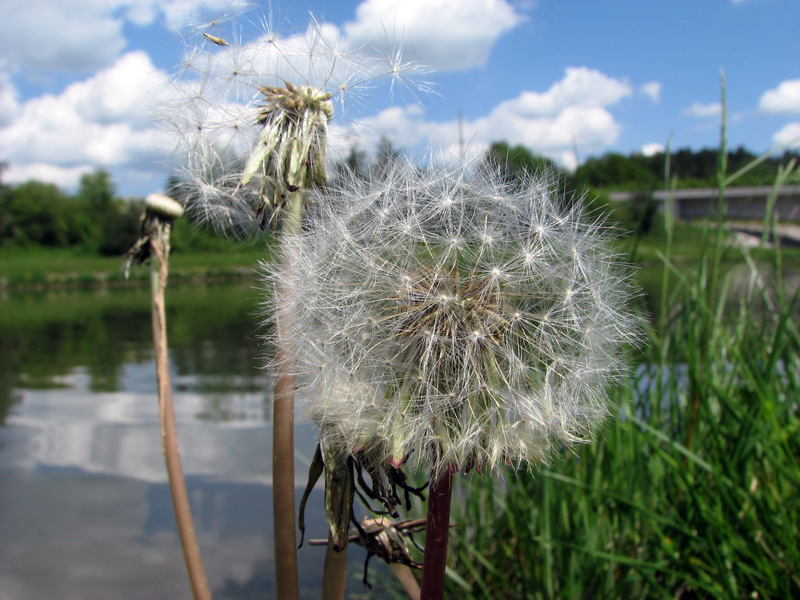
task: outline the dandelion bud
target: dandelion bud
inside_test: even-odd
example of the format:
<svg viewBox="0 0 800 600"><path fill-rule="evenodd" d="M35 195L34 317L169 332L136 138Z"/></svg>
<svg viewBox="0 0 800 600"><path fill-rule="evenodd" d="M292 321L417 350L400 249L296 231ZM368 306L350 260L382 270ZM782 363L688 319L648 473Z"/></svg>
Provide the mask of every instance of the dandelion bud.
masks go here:
<svg viewBox="0 0 800 600"><path fill-rule="evenodd" d="M147 209L157 214L166 220L171 221L178 219L183 215L183 208L180 203L165 195L155 193L147 196L145 202Z"/></svg>
<svg viewBox="0 0 800 600"><path fill-rule="evenodd" d="M612 250L608 230L583 214L581 199L565 199L553 178L540 174L512 184L492 170L421 170L400 161L385 174L367 181L354 178L317 197L301 238L284 246L282 264L293 264L296 295L294 336L298 374L306 397L305 414L339 443L386 468L404 463L419 467L432 461L434 475L475 465L483 472L505 466L544 461L560 445L587 440L594 425L606 415L609 389L625 371L625 348L638 337L639 324L630 307L631 291L625 271ZM290 277L275 263L263 266L270 282Z"/></svg>

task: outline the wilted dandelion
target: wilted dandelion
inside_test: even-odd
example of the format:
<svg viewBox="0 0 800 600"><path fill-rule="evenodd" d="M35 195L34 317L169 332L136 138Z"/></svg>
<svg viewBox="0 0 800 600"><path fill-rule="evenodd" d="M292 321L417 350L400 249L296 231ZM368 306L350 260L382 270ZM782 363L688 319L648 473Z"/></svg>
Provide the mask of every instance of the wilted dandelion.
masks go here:
<svg viewBox="0 0 800 600"><path fill-rule="evenodd" d="M294 310L297 371L305 386L305 414L321 428L324 444L340 446L378 474L404 463L432 468L433 479L453 469L490 471L504 465L542 462L560 446L586 440L595 424L607 414L608 390L625 371L625 347L637 338L638 321L630 309L631 286L610 245L606 228L583 213L581 200L568 201L549 175L530 176L521 183L509 183L492 170L421 170L399 163L382 178L365 181L354 178L317 199L301 240L284 245L285 262L296 265L293 274L266 265L269 279L294 278L296 307L276 306L277 311Z"/></svg>
<svg viewBox="0 0 800 600"><path fill-rule="evenodd" d="M337 110L348 106L377 80L386 79L392 84L405 81L420 69L402 61L400 53L381 54L371 46L353 47L336 27L312 21L304 32L280 36L267 21L258 26L260 33L253 41L243 42L243 31L232 24L216 21L196 29L188 44L185 62L168 92L169 101L162 118L175 136L181 177L191 208L222 231L244 237L273 223L289 201L289 194L325 181L325 164L329 122Z"/></svg>

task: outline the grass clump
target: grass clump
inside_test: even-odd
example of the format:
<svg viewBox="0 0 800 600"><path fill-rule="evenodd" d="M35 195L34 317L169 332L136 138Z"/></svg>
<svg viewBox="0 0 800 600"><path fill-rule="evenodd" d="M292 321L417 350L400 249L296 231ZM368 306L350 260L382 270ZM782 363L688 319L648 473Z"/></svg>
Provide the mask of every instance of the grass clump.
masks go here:
<svg viewBox="0 0 800 600"><path fill-rule="evenodd" d="M731 246L721 218L699 231L699 261L677 263L674 251L677 228L668 206L663 223L663 247L654 250L663 266L660 301L631 389L619 390L616 415L597 444L580 448L552 468L519 473L504 485L476 476L468 489L454 546L458 575L448 581L452 594L464 598L800 598L800 415L800 335L795 323L798 315L798 283L787 279L780 248L765 263L763 248L754 251ZM777 175L775 189L799 179L794 160ZM720 215L726 186L732 181L725 175L724 135L720 161ZM773 223L768 204L764 242Z"/></svg>

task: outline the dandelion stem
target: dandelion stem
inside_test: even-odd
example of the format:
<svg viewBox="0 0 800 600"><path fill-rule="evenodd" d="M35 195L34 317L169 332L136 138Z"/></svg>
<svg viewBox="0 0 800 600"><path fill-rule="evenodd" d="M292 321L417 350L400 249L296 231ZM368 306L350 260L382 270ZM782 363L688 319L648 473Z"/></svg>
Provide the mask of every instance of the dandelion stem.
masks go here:
<svg viewBox="0 0 800 600"><path fill-rule="evenodd" d="M276 588L278 598L290 600L299 598L299 592L295 522L294 433L294 348L291 335L294 313L292 309L295 291L291 281L286 281L275 290L276 296L284 306L277 318L276 368L274 385L273 420L273 512ZM289 193L287 209L282 231L285 237L296 235L300 230L303 203L304 199L302 192ZM294 265L286 264L287 273L294 273Z"/></svg>
<svg viewBox="0 0 800 600"><path fill-rule="evenodd" d="M444 592L446 561L452 487L452 474L449 469L445 469L438 477L432 480L429 493L427 516L421 592L420 600L442 600Z"/></svg>
<svg viewBox="0 0 800 600"><path fill-rule="evenodd" d="M170 224L159 220L150 239L152 255L156 258L152 263L151 279L152 287L152 321L162 435L162 440L169 483L180 540L195 600L212 600L203 566L194 528L179 454L170 380L165 308L165 289L167 284Z"/></svg>
<svg viewBox="0 0 800 600"><path fill-rule="evenodd" d="M323 570L323 583L322 596L323 600L344 600L346 590L348 545L339 550L334 550L334 544L333 535L329 533L329 536Z"/></svg>

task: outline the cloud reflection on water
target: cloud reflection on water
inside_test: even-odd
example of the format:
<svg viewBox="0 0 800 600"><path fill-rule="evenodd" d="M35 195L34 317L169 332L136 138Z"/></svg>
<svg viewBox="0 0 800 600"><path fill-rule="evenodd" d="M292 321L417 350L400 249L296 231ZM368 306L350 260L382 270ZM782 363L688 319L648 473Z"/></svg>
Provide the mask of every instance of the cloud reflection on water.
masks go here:
<svg viewBox="0 0 800 600"><path fill-rule="evenodd" d="M175 525L162 451L151 340L147 296L140 296L132 308L128 294L74 294L2 300L0 308L0 345L7 368L0 369L0 386L13 401L4 405L0 436L0 594L1 600L168 599L189 597L191 593ZM215 600L271 597L273 589L270 392L269 373L259 369L254 310L241 297L252 292L231 287L217 290L198 288L176 289L169 302L173 309L171 347L175 407L180 449L199 543ZM299 554L302 598L319 598L323 549L305 546ZM304 487L308 473L304 457L312 457L316 435L310 426L297 426L296 485ZM327 530L322 511L322 491L315 490L306 515L310 538L326 537ZM352 576L360 579L364 552L353 551ZM235 306L228 316L219 306ZM362 589L354 582L353 593Z"/></svg>

